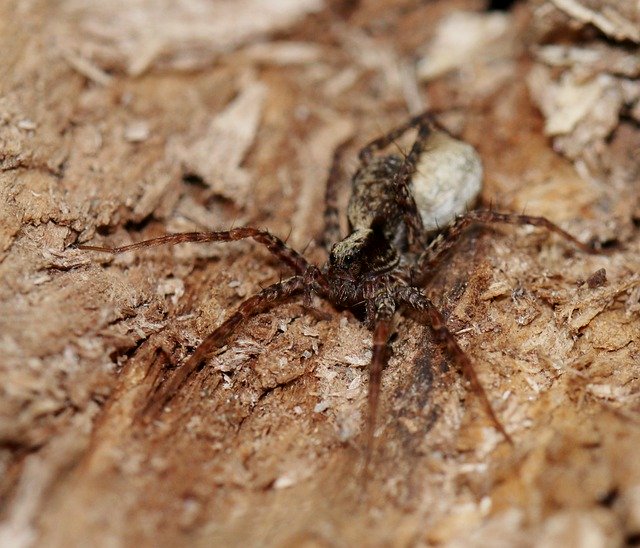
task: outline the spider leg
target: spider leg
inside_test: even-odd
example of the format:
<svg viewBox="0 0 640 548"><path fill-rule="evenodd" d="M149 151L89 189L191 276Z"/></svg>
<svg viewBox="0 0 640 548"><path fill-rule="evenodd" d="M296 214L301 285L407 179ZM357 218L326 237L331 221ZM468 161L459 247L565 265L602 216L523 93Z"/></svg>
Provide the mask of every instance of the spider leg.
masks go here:
<svg viewBox="0 0 640 548"><path fill-rule="evenodd" d="M519 225L530 225L543 228L560 236L582 251L590 254L597 253L596 249L580 241L557 225L545 218L520 214L502 213L491 210L474 210L459 216L454 223L441 230L425 251L418 259L414 274L419 277L438 265L445 253L455 245L466 228L475 223L487 224L500 223Z"/></svg>
<svg viewBox="0 0 640 548"><path fill-rule="evenodd" d="M408 233L408 242L411 247L423 250L426 246L425 232L422 218L418 210L411 188L411 179L417 168L417 163L425 147L434 126L440 128L435 122L431 111L427 111L411 119L406 123L392 130L385 135L371 142L360 151L359 158L362 164L366 165L371 159L374 152L385 148L395 141L406 132L413 128L417 128L418 132L414 144L394 177L393 183L396 189L396 200L403 213L403 217Z"/></svg>
<svg viewBox="0 0 640 548"><path fill-rule="evenodd" d="M251 227L239 227L228 231L212 232L191 232L170 234L124 246L114 248L86 245L78 245L79 249L117 254L140 249L168 244L173 245L190 242L223 242L234 241L251 238L262 244L274 255L298 274L303 275L311 265L302 255L287 245L280 239L266 231Z"/></svg>
<svg viewBox="0 0 640 548"><path fill-rule="evenodd" d="M231 335L235 328L250 317L285 301L295 294L303 290L305 286L305 276L294 276L287 279L268 286L255 295L247 299L237 308L235 312L201 342L192 355L180 366L166 383L160 385L142 411L143 415L151 417L155 416L178 391L187 379L214 350L223 345L227 338Z"/></svg>
<svg viewBox="0 0 640 548"><path fill-rule="evenodd" d="M365 434L365 464L364 469L366 474L373 452L375 428L377 421L382 372L387 362L387 344L391 327L391 322L395 309L395 304L388 296L382 296L375 300L375 309L373 323L373 338L372 357L369 371L368 402L368 410Z"/></svg>
<svg viewBox="0 0 640 548"><path fill-rule="evenodd" d="M433 111L426 111L412 118L405 123L393 129L384 135L373 140L362 149L359 154L359 159L362 165L366 165L371 159L376 151L382 150L396 141L405 133L413 128L434 123L433 115Z"/></svg>
<svg viewBox="0 0 640 548"><path fill-rule="evenodd" d="M304 283L303 298L303 308L305 309L315 317L322 320L329 320L332 316L313 305L313 293L319 296L330 301L330 289L328 281L324 274L317 267L313 266L307 270L303 276Z"/></svg>
<svg viewBox="0 0 640 548"><path fill-rule="evenodd" d="M407 227L408 235L408 242L410 247L417 247L423 250L426 246L425 231L422 218L418 210L416 202L410 187L411 183L411 179L417 168L417 163L425 147L428 138L431 132L431 126L422 121L418 127L418 133L415 141L410 151L399 170L394 177L394 183L397 193L397 201L400 207L403 211L404 220Z"/></svg>
<svg viewBox="0 0 640 548"><path fill-rule="evenodd" d="M339 212L337 201L338 185L342 177L342 165L343 155L347 145L348 144L344 143L336 148L326 185L325 194L324 229L322 239L322 243L326 250L329 252L334 244L341 240Z"/></svg>
<svg viewBox="0 0 640 548"><path fill-rule="evenodd" d="M512 440L494 411L487 394L478 376L473 363L459 345L454 336L447 327L443 316L431 301L421 293L418 288L406 287L397 287L396 294L397 301L411 308L424 323L429 325L439 339L443 341L454 360L464 375L470 383L473 390L479 396L487 414L497 429L509 443L513 444Z"/></svg>

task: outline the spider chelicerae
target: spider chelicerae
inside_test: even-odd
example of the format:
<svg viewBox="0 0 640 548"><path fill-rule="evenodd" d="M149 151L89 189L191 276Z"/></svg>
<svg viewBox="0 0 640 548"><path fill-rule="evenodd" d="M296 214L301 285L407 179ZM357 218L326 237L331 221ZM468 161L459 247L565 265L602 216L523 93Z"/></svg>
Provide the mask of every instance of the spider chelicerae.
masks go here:
<svg viewBox="0 0 640 548"><path fill-rule="evenodd" d="M471 146L453 137L427 111L366 145L359 153L359 166L351 181L352 188L347 214L350 232L345 238L341 235L337 202L337 189L342 176L341 166L344 146L337 148L327 182L323 242L329 254L327 262L320 267L309 262L303 255L269 232L248 226L217 232L194 232L171 234L121 247L78 246L82 249L117 254L159 245L192 242L226 242L251 238L266 247L294 275L269 286L242 302L235 312L202 341L195 351L153 395L145 411L152 414L161 410L191 374L249 317L274 307L299 294L310 308L315 294L338 308L356 310L373 332L372 356L369 371L368 412L364 435L367 462L372 452L382 373L387 361L387 345L394 315L400 310L409 310L414 318L430 327L480 398L491 421L509 442L510 437L496 415L471 361L448 328L443 315L419 287L422 281L439 264L469 226L476 223L502 223L537 226L557 234L588 254L595 250L543 217L497 212L490 209L468 210L477 200L481 186L482 169L479 157ZM408 155L382 153L412 128L418 132Z"/></svg>

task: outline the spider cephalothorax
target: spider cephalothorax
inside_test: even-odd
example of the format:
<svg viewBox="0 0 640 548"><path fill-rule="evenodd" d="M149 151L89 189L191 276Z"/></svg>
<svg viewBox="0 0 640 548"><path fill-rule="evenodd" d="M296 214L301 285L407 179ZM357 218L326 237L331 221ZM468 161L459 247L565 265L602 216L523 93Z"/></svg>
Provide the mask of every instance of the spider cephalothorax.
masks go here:
<svg viewBox="0 0 640 548"><path fill-rule="evenodd" d="M358 282L364 277L370 277L387 272L398 266L400 257L398 251L390 242L385 235L382 224L373 223L372 228L362 228L355 230L342 240L333 245L330 252L326 272L331 277L345 278Z"/></svg>
<svg viewBox="0 0 640 548"><path fill-rule="evenodd" d="M466 211L479 194L482 172L480 159L472 147L452 137L427 113L414 118L364 147L359 154L361 164L352 179L352 194L347 210L350 232L345 236L341 236L335 188L341 177L340 164L342 149L337 150L327 184L323 242L330 254L327 263L320 268L308 262L302 255L268 232L251 227L243 227L221 232L198 232L173 234L117 248L80 246L85 249L118 253L157 245L187 242L221 242L251 238L262 244L294 273L291 277L267 287L245 301L221 325L205 338L195 351L154 394L147 406L147 413L158 412L178 390L187 377L249 317L301 294L308 303L313 293L340 308L363 308L366 323L373 331L373 346L368 395L368 419L366 425L366 456L370 457L380 389L381 374L386 362L386 346L391 330L393 317L397 310L408 309L417 320L430 326L480 397L488 415L505 437L510 438L496 415L469 359L447 327L442 315L416 283L440 262L471 223L504 223L540 226L561 236L587 253L593 250L544 218L482 210ZM411 128L417 128L417 137L407 156L375 154L394 142Z"/></svg>

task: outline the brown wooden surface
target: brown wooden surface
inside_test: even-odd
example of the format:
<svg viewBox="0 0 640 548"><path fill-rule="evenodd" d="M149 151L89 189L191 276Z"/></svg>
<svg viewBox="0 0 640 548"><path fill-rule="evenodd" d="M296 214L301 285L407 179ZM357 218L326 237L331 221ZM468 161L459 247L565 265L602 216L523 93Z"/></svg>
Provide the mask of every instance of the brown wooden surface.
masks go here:
<svg viewBox="0 0 640 548"><path fill-rule="evenodd" d="M639 313L638 161L638 72L629 64L611 76L606 62L582 74L587 83L601 75L607 98L624 87L629 108L621 121L602 106L623 104L598 100L567 133L550 138L544 124L555 114L548 94L569 69L542 63L536 48L564 36L578 47L605 44L599 32L549 3L520 4L511 12L485 13L483 1L465 0L429 3L381 0L294 3L256 30L249 23L257 12L253 2L177 3L164 18L155 2L119 3L9 2L0 3L0 428L0 544L9 546L132 545L345 546L349 545L610 546L640 536ZM319 303L328 318L317 318L295 302L254 318L176 396L167 410L149 425L138 419L151 390L244 298L278 279L283 271L264 249L248 243L161 248L112 258L72 248L77 243L120 245L171 231L226 228L244 223L268 228L320 263L325 254L315 243L320 232L324 182L334 147L352 138L345 171L355 168L357 148L423 107L458 107L443 120L479 150L485 165L484 201L499 209L547 216L583 240L619 238L621 246L602 256L586 256L539 230L497 227L472 230L426 288L473 361L515 445L505 444L429 332L408 318L397 317L390 364L383 376L382 409L370 482L364 495L359 480L371 334L350 314ZM467 10L495 18L481 47L448 72L427 77L430 49L446 16ZM239 12L234 25L214 25L224 5ZM624 55L612 41L605 55ZM606 268L606 280L591 275Z"/></svg>

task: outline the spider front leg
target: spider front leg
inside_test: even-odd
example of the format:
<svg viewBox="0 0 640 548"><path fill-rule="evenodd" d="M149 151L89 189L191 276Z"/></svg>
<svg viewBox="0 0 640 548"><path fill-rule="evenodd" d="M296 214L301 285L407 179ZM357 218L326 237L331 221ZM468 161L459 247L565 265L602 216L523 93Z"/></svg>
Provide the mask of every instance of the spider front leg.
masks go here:
<svg viewBox="0 0 640 548"><path fill-rule="evenodd" d="M225 242L251 238L262 244L275 256L294 271L297 275L266 288L240 305L237 311L203 341L196 349L193 355L180 367L169 381L159 387L143 410L143 415L152 415L158 412L179 389L189 376L215 348L219 347L241 322L264 309L284 301L307 286L311 280L322 290L327 283L317 268L309 263L301 254L289 247L281 240L268 232L251 227L240 227L229 231L211 232L195 232L171 234L123 246L113 248L87 245L77 246L84 250L105 252L116 254L167 244L172 245L191 242Z"/></svg>
<svg viewBox="0 0 640 548"><path fill-rule="evenodd" d="M378 411L382 372L387 362L387 346L391 327L391 323L395 310L395 302L387 295L383 295L374 300L374 308L372 358L369 370L368 403L368 412L365 433L365 464L364 469L366 474L373 453L374 439Z"/></svg>
<svg viewBox="0 0 640 548"><path fill-rule="evenodd" d="M175 372L169 381L160 385L143 410L142 414L149 417L157 415L167 403L178 391L188 378L213 351L223 345L227 339L240 324L255 315L284 302L295 294L301 292L305 287L309 275L294 276L265 288L255 295L244 301L229 318L203 340L190 357Z"/></svg>
<svg viewBox="0 0 640 548"><path fill-rule="evenodd" d="M398 287L396 291L396 298L399 304L404 304L414 311L425 325L429 325L439 339L444 342L448 351L471 385L471 387L479 396L487 414L497 429L509 443L513 443L511 438L497 416L491 404L487 394L478 376L473 363L460 346L452 333L447 327L443 316L433 303L415 287Z"/></svg>
<svg viewBox="0 0 640 548"><path fill-rule="evenodd" d="M285 244L282 240L266 231L250 227L240 227L228 231L212 232L191 232L170 234L128 245L113 248L87 245L79 245L78 248L84 250L104 252L116 254L162 245L174 245L182 243L215 242L228 242L251 238L265 246L269 251L299 275L303 275L312 265L299 253Z"/></svg>
<svg viewBox="0 0 640 548"><path fill-rule="evenodd" d="M591 254L598 252L593 247L580 241L557 225L545 218L520 214L501 213L490 210L474 210L466 213L458 217L454 223L441 230L426 250L418 259L414 273L417 280L425 273L437 266L443 257L459 240L464 231L472 224L488 224L499 223L519 225L530 225L543 228L558 235L575 246L582 251Z"/></svg>

